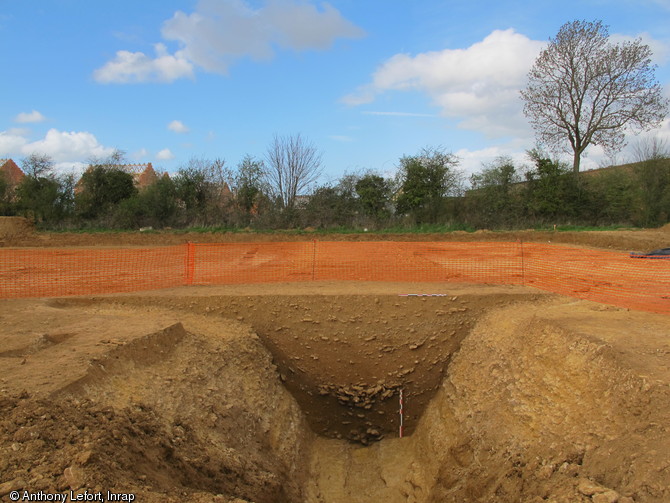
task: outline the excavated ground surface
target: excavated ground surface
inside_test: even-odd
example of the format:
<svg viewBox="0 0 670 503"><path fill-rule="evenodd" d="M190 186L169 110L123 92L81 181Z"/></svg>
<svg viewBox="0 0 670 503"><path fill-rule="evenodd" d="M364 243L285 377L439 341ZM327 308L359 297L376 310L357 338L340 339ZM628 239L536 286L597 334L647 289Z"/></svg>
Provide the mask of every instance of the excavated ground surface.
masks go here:
<svg viewBox="0 0 670 503"><path fill-rule="evenodd" d="M10 491L132 491L140 501L245 501L267 502L610 501L667 502L670 479L670 324L666 316L638 313L513 287L348 283L183 288L137 295L84 298L2 301L1 315L0 493L4 499ZM409 437L397 439L397 392L401 385L405 390ZM446 297L399 297L397 293L421 293L430 288Z"/></svg>
<svg viewBox="0 0 670 503"><path fill-rule="evenodd" d="M456 231L447 233L373 234L321 234L310 232L299 234L288 232L235 232L209 233L154 231L148 233L134 232L80 233L65 232L61 233L35 232L31 224L23 218L15 217L0 217L0 247L62 247L85 246L138 246L173 245L191 242L198 243L292 241L310 241L314 239L326 241L458 241L512 241L551 242L626 251L649 251L670 246L670 223L658 229L646 229L603 231L569 231L565 232L524 230L516 231L497 231L479 230L475 232Z"/></svg>
<svg viewBox="0 0 670 503"><path fill-rule="evenodd" d="M9 492L133 492L137 501L362 503L367 502L670 502L670 319L666 316L631 311L548 294L528 288L434 284L314 283L179 288L145 293L80 298L0 300L0 501L9 501ZM405 390L406 438L398 439L398 389ZM619 249L661 248L664 243L637 247L621 242ZM402 297L408 293L439 293L441 297Z"/></svg>
<svg viewBox="0 0 670 503"><path fill-rule="evenodd" d="M442 381L451 358L482 312L492 307L524 299L536 299L543 296L535 292L501 287L455 289L445 297L421 297L392 295L310 294L289 294L287 285L267 285L255 291L265 290L264 295L216 295L217 289L177 289L156 294L115 296L114 304L131 308L165 308L174 314L179 312L198 313L208 318L228 317L250 325L272 355L281 380L299 403L313 431L328 438L345 439L365 445L385 437L398 435L398 392L403 389L407 408L405 432L411 434L427 405ZM323 283L320 288L350 291L360 288L374 290L374 284L342 285ZM411 285L386 285L385 292L406 288ZM435 285L420 285L419 289L435 289ZM300 292L300 286L294 285L293 291ZM69 300L68 305L75 305L79 301Z"/></svg>

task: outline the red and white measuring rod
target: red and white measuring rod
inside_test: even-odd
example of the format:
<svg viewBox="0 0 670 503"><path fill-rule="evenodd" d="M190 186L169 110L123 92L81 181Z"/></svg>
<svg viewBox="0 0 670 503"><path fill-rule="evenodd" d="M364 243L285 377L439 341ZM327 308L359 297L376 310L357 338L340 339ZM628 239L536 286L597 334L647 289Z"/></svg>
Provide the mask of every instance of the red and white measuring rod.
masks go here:
<svg viewBox="0 0 670 503"><path fill-rule="evenodd" d="M403 406L403 390L404 389L400 388L399 393L399 417L400 421L399 428L399 438L403 438L404 415Z"/></svg>
<svg viewBox="0 0 670 503"><path fill-rule="evenodd" d="M441 294L421 293L411 293L409 294L398 294L398 296L417 297L445 297L449 295L447 294Z"/></svg>

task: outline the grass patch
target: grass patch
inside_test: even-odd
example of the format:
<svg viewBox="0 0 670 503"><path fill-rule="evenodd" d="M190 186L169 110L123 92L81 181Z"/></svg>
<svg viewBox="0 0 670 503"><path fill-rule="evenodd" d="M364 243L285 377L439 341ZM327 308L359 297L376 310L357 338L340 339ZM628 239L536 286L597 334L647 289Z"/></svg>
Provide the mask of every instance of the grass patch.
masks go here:
<svg viewBox="0 0 670 503"><path fill-rule="evenodd" d="M203 233L225 233L229 232L236 233L275 234L300 235L322 235L345 234L400 234L445 233L457 231L462 231L473 232L477 229L469 226L457 224L448 225L442 224L425 224L411 227L402 225L387 227L379 229L370 229L346 227L337 227L313 229L309 228L281 229L226 228L206 227L198 227L175 230L171 232L180 233L186 233L190 232Z"/></svg>
<svg viewBox="0 0 670 503"><path fill-rule="evenodd" d="M135 229L133 230L90 227L83 228L81 227L74 227L70 228L64 227L55 228L47 227L37 226L37 230L41 232L47 232L57 234L69 233L70 234L116 234L132 232L140 232Z"/></svg>
<svg viewBox="0 0 670 503"><path fill-rule="evenodd" d="M415 226L394 226L385 228L374 232L377 233L415 233L419 234L426 233L446 233L458 231L475 232L475 228L471 226L463 224L423 224Z"/></svg>
<svg viewBox="0 0 670 503"><path fill-rule="evenodd" d="M592 226L564 224L566 225L557 225L556 227L547 225L538 226L534 227L534 230L541 231L551 231L555 230L559 232L573 232L596 231L605 231L628 230L642 230L644 229L622 225Z"/></svg>
<svg viewBox="0 0 670 503"><path fill-rule="evenodd" d="M463 224L424 224L412 226L400 224L377 229L365 229L357 227L340 227L313 229L309 228L282 229L226 227L222 226L200 226L184 228L149 229L142 231L135 229L114 229L99 227L65 227L51 228L38 226L39 232L86 234L118 234L123 233L160 234L185 234L189 233L212 234L223 234L227 233L244 234L272 234L325 236L339 234L370 234L374 235L393 234L436 234L463 231L470 233L475 232L477 228ZM590 226L565 224L556 226L543 224L532 227L536 231L578 232L595 231L615 231L619 230L634 231L642 231L644 228L632 227L624 225ZM521 226L517 228L488 229L493 232L513 232L528 229Z"/></svg>

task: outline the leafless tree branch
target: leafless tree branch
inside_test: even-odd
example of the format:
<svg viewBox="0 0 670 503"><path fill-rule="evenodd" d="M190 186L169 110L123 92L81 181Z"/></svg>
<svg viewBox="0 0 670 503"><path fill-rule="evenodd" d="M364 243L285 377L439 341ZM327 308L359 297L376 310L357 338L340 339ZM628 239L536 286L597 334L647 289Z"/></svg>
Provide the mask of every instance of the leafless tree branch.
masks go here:
<svg viewBox="0 0 670 503"><path fill-rule="evenodd" d="M267 184L273 195L280 200L283 209L290 209L294 207L296 197L311 186L319 177L322 172L322 155L313 144L299 135L281 137L276 134L266 153L268 168L265 174Z"/></svg>

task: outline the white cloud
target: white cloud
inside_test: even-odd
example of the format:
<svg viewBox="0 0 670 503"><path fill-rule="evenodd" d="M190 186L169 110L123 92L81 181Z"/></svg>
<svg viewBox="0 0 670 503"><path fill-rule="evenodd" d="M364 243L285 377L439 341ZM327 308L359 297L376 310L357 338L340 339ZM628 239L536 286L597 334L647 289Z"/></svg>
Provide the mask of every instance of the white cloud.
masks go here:
<svg viewBox="0 0 670 503"><path fill-rule="evenodd" d="M169 123L167 127L169 130L179 134L184 134L189 132L189 128L184 125L181 121L178 120L174 120Z"/></svg>
<svg viewBox="0 0 670 503"><path fill-rule="evenodd" d="M102 67L94 71L93 77L99 83L130 83L153 82L171 82L180 78L193 78L193 64L185 58L182 51L177 51L174 55L168 54L166 47L160 43L155 45L156 57L153 59L141 52L118 51L114 60L108 62Z"/></svg>
<svg viewBox="0 0 670 503"><path fill-rule="evenodd" d="M271 0L264 9L260 9L263 24L274 29L277 43L285 47L299 50L312 49L326 49L331 46L336 38L359 38L364 35L364 31L342 17L337 9L325 2L321 4L321 11L307 1L285 0ZM272 38L265 43L272 43Z"/></svg>
<svg viewBox="0 0 670 503"><path fill-rule="evenodd" d="M647 135L657 138L659 141L666 142L670 147L670 118L665 118L662 122L659 128L649 132Z"/></svg>
<svg viewBox="0 0 670 503"><path fill-rule="evenodd" d="M637 161L635 149L639 143L649 142L656 139L662 148L670 148L670 118L666 118L658 129L636 135L629 133L626 137L627 145L612 158L607 155L602 147L595 145L590 145L582 156L580 170L585 171L606 166L623 164ZM508 156L512 158L520 174L524 167L531 167L526 151L533 146L531 141L521 138L504 143L477 150L461 149L453 153L460 159L459 169L463 171L467 180L474 173L481 172L482 166L490 163L500 156ZM561 160L571 166L573 155L566 153L558 156ZM555 153L549 153L553 158Z"/></svg>
<svg viewBox="0 0 670 503"><path fill-rule="evenodd" d="M164 23L162 34L165 39L180 41L185 56L208 72L226 73L231 63L240 57L250 57L255 60L268 60L274 55L273 45L295 50L316 49L328 49L337 38L355 38L363 36L363 31L342 17L336 9L324 2L321 11L305 0L269 0L260 8L254 9L242 0L200 0L195 12L190 15L180 11L176 12L172 18Z"/></svg>
<svg viewBox="0 0 670 503"><path fill-rule="evenodd" d="M10 135L17 136L27 137L31 132L32 131L28 128L19 127L15 128L10 128L6 131L3 133L6 133Z"/></svg>
<svg viewBox="0 0 670 503"><path fill-rule="evenodd" d="M14 121L20 123L32 123L41 122L47 119L38 111L34 110L28 113L24 112L20 113L15 117Z"/></svg>
<svg viewBox="0 0 670 503"><path fill-rule="evenodd" d="M88 132L64 132L51 128L46 134L44 138L31 142L28 137L30 130L16 128L0 132L0 157L11 157L18 163L20 158L28 156L33 153L42 153L50 156L54 161L56 170L63 172L68 172L74 169L77 173L87 165L87 160L94 157L105 157L111 154L115 149L100 144L94 135Z"/></svg>
<svg viewBox="0 0 670 503"><path fill-rule="evenodd" d="M481 172L483 167L495 161L497 157L506 156L512 158L518 173L522 174L525 168L533 168L526 152L533 147L532 141L520 139L477 150L461 149L454 153L460 160L459 168L463 170L467 179L474 173ZM609 159L601 147L592 145L587 150L582 156L580 170L584 171L594 169L612 164L613 159ZM624 150L614 158L614 164L621 164L629 162L630 156L628 150ZM560 160L572 166L572 158L571 154L558 155ZM556 154L550 152L547 154L554 158Z"/></svg>
<svg viewBox="0 0 670 503"><path fill-rule="evenodd" d="M426 93L441 110L443 116L460 119L459 127L479 131L490 137L528 134L529 128L523 115L519 92L523 87L528 72L545 43L532 40L512 29L494 31L483 40L463 49L449 49L423 53L413 56L406 54L396 54L383 63L373 74L371 82L360 87L354 92L342 98L343 102L353 106L372 102L380 94L390 91L417 91Z"/></svg>
<svg viewBox="0 0 670 503"><path fill-rule="evenodd" d="M156 154L156 158L159 160L170 160L175 158L174 154L167 148L160 151Z"/></svg>
<svg viewBox="0 0 670 503"><path fill-rule="evenodd" d="M2 131L0 134L0 157L9 157L21 152L22 149L28 142L24 135L9 131Z"/></svg>
<svg viewBox="0 0 670 503"><path fill-rule="evenodd" d="M25 144L21 149L23 154L28 155L34 152L42 153L51 156L54 161L59 162L79 161L93 157L105 157L113 153L114 148L102 146L93 134L88 132L63 132L56 129L50 129L44 138L31 143Z"/></svg>
<svg viewBox="0 0 670 503"><path fill-rule="evenodd" d="M272 58L275 46L294 50L327 49L338 38L355 38L363 36L364 31L343 18L337 9L324 2L319 9L306 0L267 0L261 8L254 9L245 0L200 0L192 14L178 11L168 20L164 22L161 33L164 39L178 42L181 48L173 55L168 54L164 44L156 44L157 57L153 59L141 52L118 51L115 59L93 73L96 81L121 83L154 81L169 82L184 77L192 77L194 65L208 72L226 74L231 63L240 58L249 57L255 60L266 60Z"/></svg>
<svg viewBox="0 0 670 503"><path fill-rule="evenodd" d="M461 149L453 153L460 159L459 167L464 173L467 181L472 174L480 172L483 167L493 162L498 158L504 156L511 157L518 170L528 163L527 155L524 150L519 150L514 141L510 143L483 148L478 150Z"/></svg>
<svg viewBox="0 0 670 503"><path fill-rule="evenodd" d="M83 162L75 161L73 162L65 162L55 163L54 166L55 171L59 172L59 173L68 175L71 174L75 176L75 179L80 178L89 166L88 162Z"/></svg>
<svg viewBox="0 0 670 503"><path fill-rule="evenodd" d="M615 159L617 163L634 162L638 161L638 154L637 149L651 146L654 141L662 151L670 150L670 118L665 118L661 123L659 127L649 131L645 131L638 134L628 134L626 138L627 145L621 152L616 155ZM600 163L609 162L603 151L601 155L603 159ZM590 157L593 152L590 152L589 155ZM594 150L599 147L593 147Z"/></svg>

